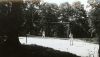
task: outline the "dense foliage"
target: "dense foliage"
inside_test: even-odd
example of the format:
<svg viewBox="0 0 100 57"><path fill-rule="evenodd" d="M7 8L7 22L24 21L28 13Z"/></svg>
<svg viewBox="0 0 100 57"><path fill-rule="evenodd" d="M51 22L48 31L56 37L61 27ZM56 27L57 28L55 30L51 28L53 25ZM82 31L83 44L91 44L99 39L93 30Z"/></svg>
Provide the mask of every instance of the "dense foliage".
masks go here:
<svg viewBox="0 0 100 57"><path fill-rule="evenodd" d="M71 32L72 33L74 38L90 38L92 33L92 36L95 30L95 35L96 33L98 37L99 35L100 24L99 15L99 10L100 12L99 8L100 8L99 4L97 5L91 5L92 7L91 11L89 13L89 17L87 16L87 12L84 8L84 5L80 3L82 2L77 1L72 4L70 4L67 2L65 2L61 4L58 7L58 5L54 3L50 3L44 2L41 3L41 1L35 1L37 2L32 1L28 2L30 1L23 2L25 1L18 2L14 2L10 1L12 2L0 2L0 37L1 35L0 39L1 37L2 39L5 34L8 38L6 39L10 40L9 39L13 41L16 37L16 42L18 39L18 35L23 36L27 35L25 34L35 35L37 36L42 35L42 31L45 31L46 35L46 36L53 37L68 37L69 34ZM68 29L68 23L61 23L64 22L69 22L69 27L70 29ZM91 20L91 22L89 22L87 21ZM91 26L88 25L93 25ZM67 30L70 30L70 32L69 31Z"/></svg>

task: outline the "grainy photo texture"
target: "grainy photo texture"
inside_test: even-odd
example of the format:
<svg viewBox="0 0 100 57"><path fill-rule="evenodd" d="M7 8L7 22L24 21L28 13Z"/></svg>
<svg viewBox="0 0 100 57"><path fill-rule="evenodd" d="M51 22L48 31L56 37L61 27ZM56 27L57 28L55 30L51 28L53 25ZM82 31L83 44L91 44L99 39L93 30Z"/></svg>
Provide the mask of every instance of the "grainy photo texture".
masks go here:
<svg viewBox="0 0 100 57"><path fill-rule="evenodd" d="M0 57L99 57L99 47L100 29L100 0L0 0Z"/></svg>

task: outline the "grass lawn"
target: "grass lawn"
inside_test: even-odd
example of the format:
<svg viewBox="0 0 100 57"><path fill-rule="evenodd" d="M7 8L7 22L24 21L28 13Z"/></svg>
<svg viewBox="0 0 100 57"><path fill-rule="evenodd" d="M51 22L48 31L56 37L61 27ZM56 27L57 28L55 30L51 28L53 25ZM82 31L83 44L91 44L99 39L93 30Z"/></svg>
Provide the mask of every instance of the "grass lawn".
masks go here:
<svg viewBox="0 0 100 57"><path fill-rule="evenodd" d="M99 38L75 38L73 39L85 41L86 42L95 44L99 44ZM51 38L52 39L56 39L65 40L69 40L71 38L65 38L53 37L45 37L45 39ZM31 35L29 36L27 37L36 37L38 36ZM39 36L37 37L41 38L43 37ZM22 36L20 37L24 37L26 36Z"/></svg>
<svg viewBox="0 0 100 57"><path fill-rule="evenodd" d="M1 54L0 52L0 57L79 57L81 56L77 56L73 54L65 52L60 52L62 51L55 50L51 48L44 47L35 45L21 45L20 48L15 49L13 48L9 48L5 49L1 47L0 46L1 52L0 50Z"/></svg>

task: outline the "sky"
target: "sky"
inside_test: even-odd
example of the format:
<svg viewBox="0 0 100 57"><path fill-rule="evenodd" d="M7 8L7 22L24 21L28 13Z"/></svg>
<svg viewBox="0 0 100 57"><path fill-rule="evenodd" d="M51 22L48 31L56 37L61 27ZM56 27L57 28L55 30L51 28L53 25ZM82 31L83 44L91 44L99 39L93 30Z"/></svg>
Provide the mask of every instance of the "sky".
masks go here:
<svg viewBox="0 0 100 57"><path fill-rule="evenodd" d="M69 2L71 4L75 1L80 1L83 5L84 3L84 8L88 11L90 9L85 7L88 5L87 1L89 0L43 0L44 2L57 3L59 5L61 3L65 2Z"/></svg>
<svg viewBox="0 0 100 57"><path fill-rule="evenodd" d="M65 2L69 2L70 4L74 2L75 1L79 1L84 4L86 5L87 4L87 0L42 0L46 2L57 3L59 5L61 3Z"/></svg>

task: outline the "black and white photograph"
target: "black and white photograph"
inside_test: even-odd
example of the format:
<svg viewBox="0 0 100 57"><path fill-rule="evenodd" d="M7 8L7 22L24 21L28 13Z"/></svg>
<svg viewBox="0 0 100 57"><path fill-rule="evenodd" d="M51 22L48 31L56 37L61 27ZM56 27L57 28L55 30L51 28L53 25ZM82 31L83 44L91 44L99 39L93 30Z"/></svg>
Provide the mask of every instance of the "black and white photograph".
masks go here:
<svg viewBox="0 0 100 57"><path fill-rule="evenodd" d="M0 57L99 57L99 47L100 29L100 0L0 0Z"/></svg>

